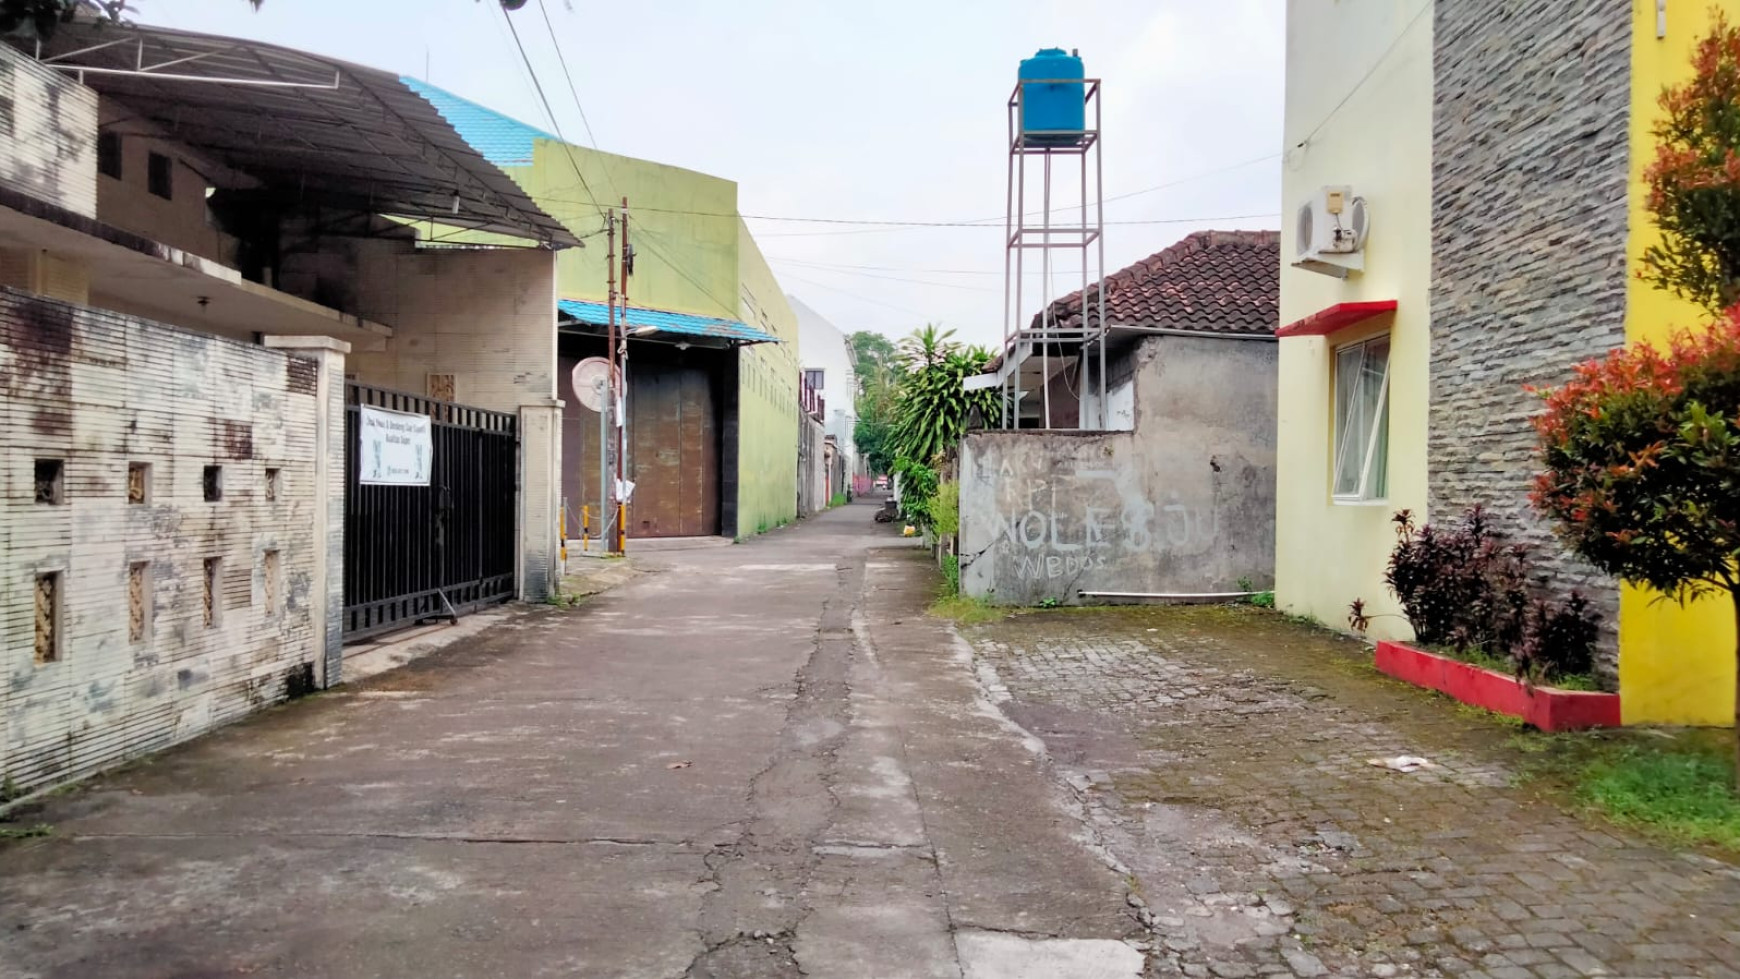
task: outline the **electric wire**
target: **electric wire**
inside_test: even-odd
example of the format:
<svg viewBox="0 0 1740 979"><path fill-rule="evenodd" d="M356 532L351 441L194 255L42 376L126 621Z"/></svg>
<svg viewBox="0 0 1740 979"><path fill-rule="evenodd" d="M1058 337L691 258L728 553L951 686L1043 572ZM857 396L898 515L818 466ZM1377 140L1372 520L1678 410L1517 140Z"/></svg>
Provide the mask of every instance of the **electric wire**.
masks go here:
<svg viewBox="0 0 1740 979"><path fill-rule="evenodd" d="M651 212L710 217L738 217L757 220L847 224L871 226L908 227L944 227L975 226L995 227L1005 219L1004 215L958 221L920 221L826 218L748 214L733 212L704 211L648 206L638 209ZM1270 153L1233 164L1217 167L1141 189L1107 197L1102 203L1126 200L1241 169L1280 158L1284 154ZM1058 211L1081 210L1086 204L1072 204L1059 207ZM554 203L587 203L551 198ZM1028 215L1039 215L1041 211L1033 210ZM579 109L578 96L575 92L576 105ZM1114 221L1107 224L1127 223Z"/></svg>
<svg viewBox="0 0 1740 979"><path fill-rule="evenodd" d="M570 201L566 203L589 203L597 209L600 217L608 222L608 213L588 184L554 113L540 80L509 13L504 6L502 13L521 58L530 73L536 93L574 171L590 201L586 202Z"/></svg>
<svg viewBox="0 0 1740 979"><path fill-rule="evenodd" d="M848 231L773 233L769 236L791 236L801 234L846 234L896 230L950 228L994 229L1000 227L1001 217L995 224L984 220L972 221L927 221L876 219L858 219L750 214L641 206L636 208L637 212L660 213L687 216L818 224L863 226ZM1274 218L1280 216L1275 211L1255 214L1224 215L1180 218L1108 220L1105 225L1160 225ZM590 202L550 198L542 198L550 203L585 204ZM1070 225L1052 230L1070 230Z"/></svg>
<svg viewBox="0 0 1740 979"><path fill-rule="evenodd" d="M1294 149L1303 148L1315 137L1364 86L1374 75L1400 43L1415 27L1425 13L1433 9L1434 5L1433 0L1425 0L1413 16L1362 76L1311 131L1296 143Z"/></svg>
<svg viewBox="0 0 1740 979"><path fill-rule="evenodd" d="M539 9L552 45L589 142L593 149L602 153L578 93L577 87L565 58L561 43L556 34L544 0L538 0ZM613 200L619 197L608 160L601 156L600 161Z"/></svg>
<svg viewBox="0 0 1740 979"><path fill-rule="evenodd" d="M636 243L650 252L668 267L710 299L730 318L734 320L740 316L738 309L733 305L721 299L704 284L689 273L658 246L658 242L661 236L644 226L636 226Z"/></svg>
<svg viewBox="0 0 1740 979"><path fill-rule="evenodd" d="M943 283L905 277L885 275L814 266L783 260L769 259L773 263L785 265L796 265L808 271L841 275L845 275L874 280L916 284L929 287L988 293L994 293L1000 291L990 287L966 285L954 283Z"/></svg>
<svg viewBox="0 0 1740 979"><path fill-rule="evenodd" d="M923 318L926 314L908 307L886 302L800 276L788 274L788 279L833 292L861 301L884 307L899 312Z"/></svg>

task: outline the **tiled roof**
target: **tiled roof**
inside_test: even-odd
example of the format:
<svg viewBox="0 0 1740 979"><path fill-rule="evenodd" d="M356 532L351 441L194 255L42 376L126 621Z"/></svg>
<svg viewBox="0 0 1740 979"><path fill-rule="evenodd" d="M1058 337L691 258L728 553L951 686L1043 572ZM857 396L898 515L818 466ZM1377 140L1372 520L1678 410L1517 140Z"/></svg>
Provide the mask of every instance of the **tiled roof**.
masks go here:
<svg viewBox="0 0 1740 979"><path fill-rule="evenodd" d="M671 333L716 337L748 343L779 342L777 337L738 321L631 306L626 314L629 328L645 327ZM605 326L608 322L608 309L606 304L579 300L562 299L558 301L558 309L561 314L589 324Z"/></svg>
<svg viewBox="0 0 1740 979"><path fill-rule="evenodd" d="M400 81L434 106L437 111L467 143L488 161L498 166L532 166L535 142L539 139L557 140L555 136L527 124L414 78L402 76Z"/></svg>
<svg viewBox="0 0 1740 979"><path fill-rule="evenodd" d="M1105 278L1107 317L1113 327L1142 327L1243 334L1273 334L1278 325L1279 233L1270 231L1204 231L1191 234L1175 244ZM1050 309L1059 326L1082 326L1081 293L1077 291L1054 302ZM1041 319L1036 314L1033 326L1040 327Z"/></svg>

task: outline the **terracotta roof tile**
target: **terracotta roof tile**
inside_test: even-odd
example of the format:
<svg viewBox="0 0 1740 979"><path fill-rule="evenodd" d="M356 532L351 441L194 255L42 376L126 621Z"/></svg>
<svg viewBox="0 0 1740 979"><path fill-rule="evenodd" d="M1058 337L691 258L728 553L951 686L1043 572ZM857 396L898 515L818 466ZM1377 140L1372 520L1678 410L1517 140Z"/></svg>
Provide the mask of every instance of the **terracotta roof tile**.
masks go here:
<svg viewBox="0 0 1740 979"><path fill-rule="evenodd" d="M1278 325L1279 234L1271 231L1204 231L1191 234L1174 245L1105 277L1107 317L1112 325L1230 333L1273 334ZM1054 302L1049 309L1060 326L1082 326L1081 293L1077 291ZM1038 329L1042 320L1036 314L1032 325Z"/></svg>

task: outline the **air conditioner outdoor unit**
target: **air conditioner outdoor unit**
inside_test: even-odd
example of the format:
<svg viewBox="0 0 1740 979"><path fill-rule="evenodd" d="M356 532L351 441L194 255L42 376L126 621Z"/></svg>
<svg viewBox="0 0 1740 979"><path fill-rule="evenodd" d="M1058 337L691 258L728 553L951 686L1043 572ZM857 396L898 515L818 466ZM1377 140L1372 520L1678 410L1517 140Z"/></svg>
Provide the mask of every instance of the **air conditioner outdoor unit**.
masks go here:
<svg viewBox="0 0 1740 979"><path fill-rule="evenodd" d="M1369 231L1369 212L1364 199L1353 195L1351 186L1331 185L1322 188L1298 208L1295 229L1295 267L1341 278L1363 269L1363 247Z"/></svg>

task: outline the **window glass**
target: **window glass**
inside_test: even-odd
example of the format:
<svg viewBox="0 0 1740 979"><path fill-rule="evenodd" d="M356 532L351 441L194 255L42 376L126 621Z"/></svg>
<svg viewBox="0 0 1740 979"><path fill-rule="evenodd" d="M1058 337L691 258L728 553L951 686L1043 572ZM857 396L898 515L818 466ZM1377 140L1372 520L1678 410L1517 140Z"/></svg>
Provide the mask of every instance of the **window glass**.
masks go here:
<svg viewBox="0 0 1740 979"><path fill-rule="evenodd" d="M1388 392L1389 339L1382 337L1339 348L1335 356L1335 438L1333 476L1333 496L1345 500L1371 500L1384 498L1387 493L1387 459L1389 415Z"/></svg>

